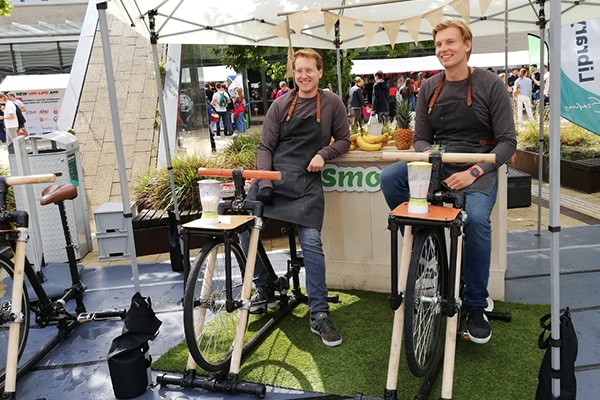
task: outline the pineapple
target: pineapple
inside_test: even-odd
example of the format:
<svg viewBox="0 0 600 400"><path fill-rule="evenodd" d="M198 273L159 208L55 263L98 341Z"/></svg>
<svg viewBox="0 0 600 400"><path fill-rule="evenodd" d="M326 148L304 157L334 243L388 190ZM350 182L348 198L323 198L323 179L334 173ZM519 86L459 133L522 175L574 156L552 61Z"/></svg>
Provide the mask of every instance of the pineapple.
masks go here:
<svg viewBox="0 0 600 400"><path fill-rule="evenodd" d="M402 150L410 149L413 143L413 132L410 127L411 115L411 108L410 103L406 101L402 101L396 105L396 117L398 126L395 131L395 144L397 149Z"/></svg>

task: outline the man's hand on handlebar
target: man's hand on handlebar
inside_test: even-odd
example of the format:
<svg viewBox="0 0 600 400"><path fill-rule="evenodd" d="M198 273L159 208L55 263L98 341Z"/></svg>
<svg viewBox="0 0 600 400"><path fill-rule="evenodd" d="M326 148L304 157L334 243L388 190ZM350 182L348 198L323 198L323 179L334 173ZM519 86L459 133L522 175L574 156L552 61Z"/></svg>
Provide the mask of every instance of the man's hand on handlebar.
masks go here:
<svg viewBox="0 0 600 400"><path fill-rule="evenodd" d="M477 178L474 177L468 169L464 171L458 172L453 174L449 177L443 181L451 190L460 190L474 183Z"/></svg>
<svg viewBox="0 0 600 400"><path fill-rule="evenodd" d="M259 189L256 199L266 205L272 205L273 203L273 188L268 186Z"/></svg>

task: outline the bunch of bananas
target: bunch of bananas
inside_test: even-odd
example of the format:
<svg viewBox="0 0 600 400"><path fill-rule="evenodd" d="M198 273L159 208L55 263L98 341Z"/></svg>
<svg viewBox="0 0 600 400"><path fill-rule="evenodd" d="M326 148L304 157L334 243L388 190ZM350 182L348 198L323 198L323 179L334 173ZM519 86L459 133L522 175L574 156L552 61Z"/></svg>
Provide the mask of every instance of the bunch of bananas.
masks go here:
<svg viewBox="0 0 600 400"><path fill-rule="evenodd" d="M367 133L362 132L360 133L351 134L350 137L351 143L350 150L353 150L358 147L359 149L367 151L375 151L379 150L384 146L390 141L392 137L387 133L377 136L371 135Z"/></svg>

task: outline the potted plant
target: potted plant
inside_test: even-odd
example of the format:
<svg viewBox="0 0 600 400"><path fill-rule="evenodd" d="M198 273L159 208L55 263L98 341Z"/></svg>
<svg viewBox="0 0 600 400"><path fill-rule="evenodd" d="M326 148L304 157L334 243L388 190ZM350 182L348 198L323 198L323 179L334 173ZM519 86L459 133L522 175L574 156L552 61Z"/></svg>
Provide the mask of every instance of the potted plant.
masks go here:
<svg viewBox="0 0 600 400"><path fill-rule="evenodd" d="M561 185L588 193L600 192L600 137L563 119L560 131ZM540 140L539 125L535 122L529 122L517 135L518 146L515 154L509 162L510 167L529 173L534 178L538 179L539 147ZM549 168L547 150L549 146L549 130L546 126L543 143L545 151L542 158L543 168L543 179L548 182Z"/></svg>

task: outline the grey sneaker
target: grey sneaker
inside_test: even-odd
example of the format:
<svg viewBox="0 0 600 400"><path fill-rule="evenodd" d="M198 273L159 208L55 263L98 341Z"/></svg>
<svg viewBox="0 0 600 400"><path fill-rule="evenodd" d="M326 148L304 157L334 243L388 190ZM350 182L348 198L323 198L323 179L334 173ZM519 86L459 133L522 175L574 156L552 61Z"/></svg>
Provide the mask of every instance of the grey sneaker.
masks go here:
<svg viewBox="0 0 600 400"><path fill-rule="evenodd" d="M269 289L265 287L256 287L254 294L250 298L251 303L249 313L254 314L259 314L266 313L268 309L276 308L276 304L274 291Z"/></svg>
<svg viewBox="0 0 600 400"><path fill-rule="evenodd" d="M320 313L311 314L310 323L311 332L321 336L322 342L327 346L333 347L342 344L342 337L339 332L335 329L334 325L328 317L328 313L324 312L318 312Z"/></svg>

